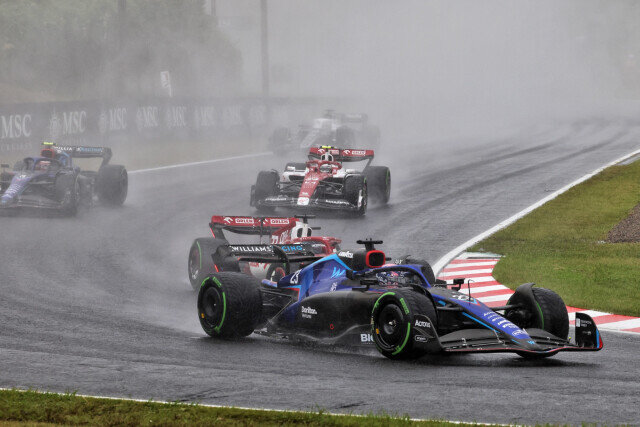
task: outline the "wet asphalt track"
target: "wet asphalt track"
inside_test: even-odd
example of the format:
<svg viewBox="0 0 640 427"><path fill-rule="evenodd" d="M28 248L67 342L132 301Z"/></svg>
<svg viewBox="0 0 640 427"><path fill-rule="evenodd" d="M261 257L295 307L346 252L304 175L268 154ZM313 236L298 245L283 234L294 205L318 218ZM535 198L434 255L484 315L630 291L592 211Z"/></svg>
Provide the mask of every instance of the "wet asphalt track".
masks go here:
<svg viewBox="0 0 640 427"><path fill-rule="evenodd" d="M224 405L363 413L384 411L416 417L506 423L557 422L640 423L636 397L640 395L639 336L604 333L605 349L599 353L565 354L534 363L509 355L477 355L425 358L415 362L392 362L376 354L301 347L253 336L240 342L218 342L205 338L196 318L195 297L186 278L186 255L192 238L207 235L210 214L249 214L248 190L259 168L282 167L284 161L269 156L254 159L130 175L130 197L122 209L93 209L74 219L32 217L0 218L0 387L18 387L148 399L192 401ZM387 254L413 253L434 262L452 248L580 176L640 146L640 127L623 124L584 122L499 140L475 141L472 149L453 144L446 148L409 150L376 160L392 167L393 182L392 203L386 208L371 208L364 219L318 218L325 233L343 237L345 248L359 237L383 237Z"/></svg>

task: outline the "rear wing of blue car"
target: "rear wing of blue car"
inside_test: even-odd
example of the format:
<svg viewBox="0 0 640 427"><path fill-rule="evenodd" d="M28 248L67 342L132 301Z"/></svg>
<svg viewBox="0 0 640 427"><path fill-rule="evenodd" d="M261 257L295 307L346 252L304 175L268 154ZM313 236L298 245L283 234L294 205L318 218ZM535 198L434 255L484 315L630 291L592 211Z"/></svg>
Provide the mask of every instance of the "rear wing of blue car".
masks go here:
<svg viewBox="0 0 640 427"><path fill-rule="evenodd" d="M71 158L101 158L103 159L102 163L103 165L107 164L110 160L112 156L112 150L108 147L79 146L57 146L53 146L56 151L61 152L68 154Z"/></svg>
<svg viewBox="0 0 640 427"><path fill-rule="evenodd" d="M314 254L310 244L304 243L295 243L293 244L283 244L279 245L273 244L245 244L236 245L232 244L221 246L217 252L221 249L229 252L225 255L235 256L240 261L246 262L269 263L284 263L286 274L290 274L291 263L313 262L319 259L318 255ZM216 256L216 253L211 256Z"/></svg>

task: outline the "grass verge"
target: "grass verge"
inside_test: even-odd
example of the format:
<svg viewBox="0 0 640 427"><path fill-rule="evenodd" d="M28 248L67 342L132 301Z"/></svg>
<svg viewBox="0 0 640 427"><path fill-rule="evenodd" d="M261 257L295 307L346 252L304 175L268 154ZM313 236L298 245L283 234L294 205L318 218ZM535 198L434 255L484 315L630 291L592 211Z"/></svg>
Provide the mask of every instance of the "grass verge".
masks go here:
<svg viewBox="0 0 640 427"><path fill-rule="evenodd" d="M458 424L441 421L412 421L407 417L397 417L388 415L342 416L326 414L322 411L314 412L289 412L207 407L195 404L144 402L114 399L83 397L72 394L43 393L34 391L0 390L0 422L37 423L58 425L63 424L120 425L223 425L227 426L250 425L361 426L404 426L408 425L427 426L450 426Z"/></svg>
<svg viewBox="0 0 640 427"><path fill-rule="evenodd" d="M604 243L608 232L620 221L627 216L640 199L640 161L628 165L611 167L547 203L513 224L474 246L469 250L495 252L506 256L495 266L494 278L513 289L524 282L534 282L557 292L568 305L640 317L640 243Z"/></svg>

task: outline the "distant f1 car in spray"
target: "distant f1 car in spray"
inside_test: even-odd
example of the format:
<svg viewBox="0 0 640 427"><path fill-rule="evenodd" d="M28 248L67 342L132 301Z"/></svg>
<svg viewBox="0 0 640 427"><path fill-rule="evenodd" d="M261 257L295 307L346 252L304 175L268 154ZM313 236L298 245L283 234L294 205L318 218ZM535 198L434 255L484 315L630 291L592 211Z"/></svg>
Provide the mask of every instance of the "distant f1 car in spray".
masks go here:
<svg viewBox="0 0 640 427"><path fill-rule="evenodd" d="M305 163L289 162L281 176L276 170L261 171L258 175L255 185L251 187L250 205L255 207L261 212L273 212L276 207L284 207L307 210L312 209L326 209L350 212L356 216L364 216L370 199L385 205L390 198L391 188L391 176L389 168L385 166L370 166L374 156L374 150L364 149L339 148L331 146L311 147L308 154L309 160ZM347 163L367 161L363 170L347 168Z"/></svg>
<svg viewBox="0 0 640 427"><path fill-rule="evenodd" d="M366 247L355 251L343 251L315 260L306 249L290 250L283 245L263 245L238 253L239 259L257 262L272 262L276 259L288 267L292 262L315 261L302 268L288 273L278 281L260 280L250 276L231 272L215 273L204 279L199 291L197 303L198 317L205 332L213 338L231 339L249 335L254 332L274 337L347 346L374 345L381 354L392 359L416 358L431 353L469 353L514 352L526 358L541 358L551 356L561 351L596 351L603 348L602 338L592 318L584 313L576 313L574 340L569 340L569 322L566 306L555 292L529 284L521 285L505 306L490 308L469 294L460 291L461 281L452 288L445 283L431 279L433 272L426 262L407 259L388 264L384 253L374 247L382 241L357 241Z"/></svg>
<svg viewBox="0 0 640 427"><path fill-rule="evenodd" d="M27 157L16 163L12 171L8 171L9 165L3 163L0 175L0 210L15 212L19 208L28 208L52 210L71 216L76 214L80 205L92 206L96 200L108 205L123 205L128 191L128 175L124 166L108 164L112 154L109 147L59 146L52 143L45 142L39 156ZM102 162L98 171L90 171L82 170L73 163L75 158L101 158Z"/></svg>
<svg viewBox="0 0 640 427"><path fill-rule="evenodd" d="M380 149L380 131L378 127L369 123L368 114L352 114L338 113L333 110L326 110L322 117L314 119L312 125L300 125L296 131L285 127L276 128L270 136L268 146L275 154L285 154L298 151L306 152L312 145L333 145L358 148L368 147L372 149Z"/></svg>
<svg viewBox="0 0 640 427"><path fill-rule="evenodd" d="M231 243L227 240L226 232L242 235L259 236L258 245L262 244L264 239L271 243L283 245L284 249L309 250L314 256L313 260L337 252L341 240L334 237L312 236L314 229L319 231L320 227L311 227L307 221L314 216L277 217L219 216L214 214L209 225L212 237L203 237L195 239L189 251L188 262L188 270L189 280L194 290L198 290L204 279L214 272L240 272L260 278L266 278L276 281L284 275L286 266L281 262L240 262L238 256L262 247L252 243L247 244Z"/></svg>

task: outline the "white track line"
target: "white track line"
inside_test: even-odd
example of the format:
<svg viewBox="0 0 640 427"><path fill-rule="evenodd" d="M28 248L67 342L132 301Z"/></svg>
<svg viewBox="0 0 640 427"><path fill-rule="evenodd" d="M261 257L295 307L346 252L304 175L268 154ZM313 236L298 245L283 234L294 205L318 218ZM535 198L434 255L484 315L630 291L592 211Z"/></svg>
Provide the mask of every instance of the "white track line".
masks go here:
<svg viewBox="0 0 640 427"><path fill-rule="evenodd" d="M454 258L459 254L471 246L483 240L491 235L513 223L527 214L563 193L575 186L583 182L601 172L606 168L612 166L636 155L640 154L640 149L636 150L609 163L559 189L521 211L463 243L446 254L433 265L433 269L436 275Z"/></svg>
<svg viewBox="0 0 640 427"><path fill-rule="evenodd" d="M272 154L271 152L262 152L260 153L251 154L215 159L195 162L179 164L158 167L145 169L141 169L127 172L130 174L135 174L151 172L186 167L196 166L200 165L218 163L227 161L245 159L264 156Z"/></svg>

